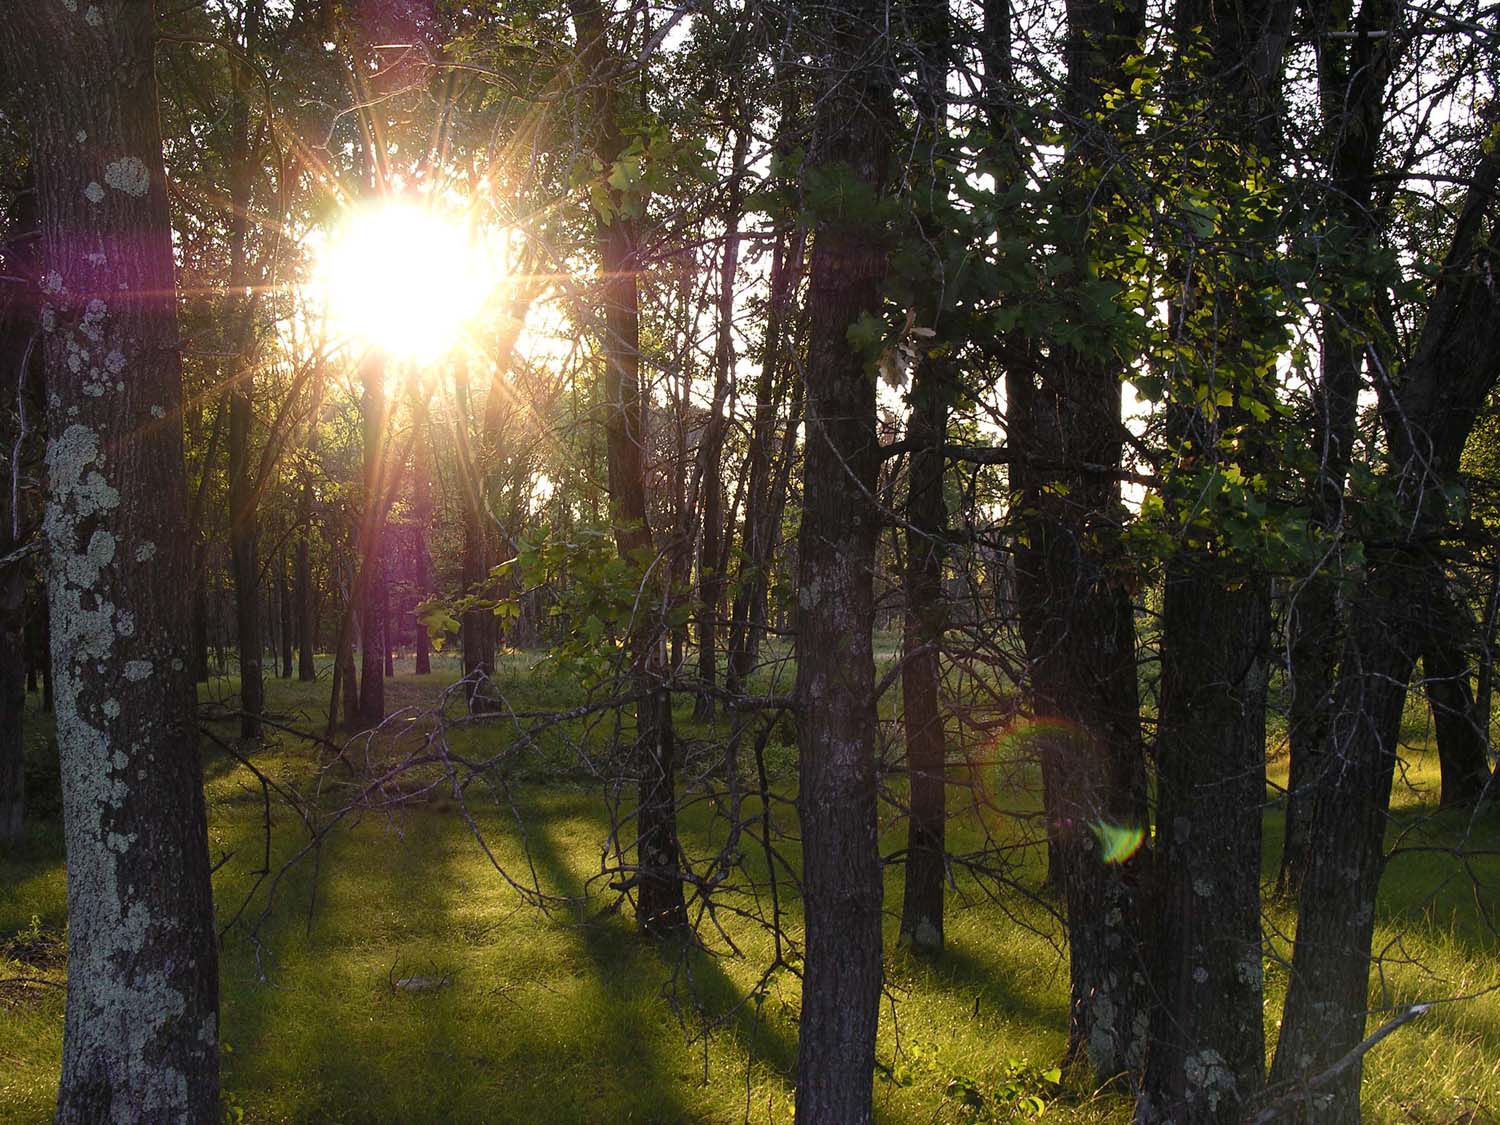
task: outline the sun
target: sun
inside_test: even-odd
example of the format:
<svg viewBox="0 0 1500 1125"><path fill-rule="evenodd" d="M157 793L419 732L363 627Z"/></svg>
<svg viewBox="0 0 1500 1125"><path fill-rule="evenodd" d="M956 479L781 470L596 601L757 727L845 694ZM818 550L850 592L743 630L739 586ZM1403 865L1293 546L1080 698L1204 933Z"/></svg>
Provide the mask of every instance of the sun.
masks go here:
<svg viewBox="0 0 1500 1125"><path fill-rule="evenodd" d="M396 359L420 364L433 362L458 344L466 327L480 316L499 281L498 256L487 252L487 243L460 220L414 202L392 200L349 210L328 237L317 259L316 282L335 332Z"/></svg>

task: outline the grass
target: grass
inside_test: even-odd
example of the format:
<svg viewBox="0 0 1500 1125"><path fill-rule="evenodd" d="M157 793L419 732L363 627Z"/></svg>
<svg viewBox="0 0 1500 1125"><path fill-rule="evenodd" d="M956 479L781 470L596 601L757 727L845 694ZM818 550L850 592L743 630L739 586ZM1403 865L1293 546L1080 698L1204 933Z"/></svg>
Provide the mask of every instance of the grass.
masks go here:
<svg viewBox="0 0 1500 1125"><path fill-rule="evenodd" d="M264 883L224 942L221 968L226 1102L252 1122L775 1121L790 1119L799 982L783 970L746 1002L771 957L770 937L749 922L725 922L743 957L715 955L643 943L597 879L608 820L595 790L574 774L556 775L576 744L598 751L611 736L607 724L578 724L555 733L512 767L540 889L560 899L546 914L524 903L497 875L449 794L435 791L393 811L352 816L330 835L318 859L292 868L253 941L249 929L267 905ZM953 896L946 953L929 963L895 948L895 917L887 917L887 980L875 1091L878 1118L890 1122L971 1121L962 1096L971 1089L987 1097L996 1120L1019 1118L1023 1092L1042 1094L1051 1121L1128 1122L1129 1099L1095 1092L1068 1077L1060 1091L1043 1077L1063 1049L1068 975L1043 910L1018 900L1002 909L980 895ZM1367 1061L1366 1120L1432 1122L1500 1120L1500 953L1462 863L1431 851L1397 855L1385 881L1376 941L1388 954L1372 987L1373 1006L1479 994L1435 1009L1379 1046ZM64 981L65 890L45 715L31 714L35 811L26 844L0 856L0 976ZM46 985L0 985L0 1122L49 1120L61 1050L63 993ZM251 894L262 857L262 791L248 769L211 747L205 757L213 855L230 855L214 882L222 922ZM1437 763L1416 728L1392 827L1423 847L1464 837L1473 851L1500 850L1497 826L1430 810ZM311 744L280 735L253 752L257 769L308 792L319 762ZM517 709L576 704L576 695L513 655L499 673ZM507 808L474 800L476 824L507 871L526 872L526 855ZM269 709L301 726L314 726L326 703L325 686L269 680ZM455 674L445 659L428 678L401 671L388 685L390 707L428 705ZM690 852L716 849L722 829L704 802L684 813L683 835ZM295 814L273 803L273 869L306 840ZM1286 972L1268 961L1267 1046L1272 1047ZM502 736L492 726L456 737L458 750L494 752ZM1276 872L1280 811L1267 811L1266 877ZM790 792L791 750L773 741L767 758ZM954 821L957 847L978 845L981 825L970 815ZM337 768L328 772L324 802L338 803L351 785ZM1476 855L1469 865L1493 889L1500 880L1496 859ZM1290 933L1289 910L1267 902L1268 932ZM1021 879L1037 882L1039 854L1021 851ZM899 904L901 870L887 874L888 912ZM897 816L887 813L888 851L900 846ZM794 830L790 807L773 804L782 830ZM232 679L204 692L232 702ZM765 875L754 845L747 865Z"/></svg>

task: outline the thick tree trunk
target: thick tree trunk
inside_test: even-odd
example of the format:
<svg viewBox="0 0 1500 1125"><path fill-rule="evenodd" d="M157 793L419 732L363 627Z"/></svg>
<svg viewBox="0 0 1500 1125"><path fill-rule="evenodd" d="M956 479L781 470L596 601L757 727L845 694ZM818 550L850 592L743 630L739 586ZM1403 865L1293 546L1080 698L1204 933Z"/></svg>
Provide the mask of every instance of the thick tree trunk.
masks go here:
<svg viewBox="0 0 1500 1125"><path fill-rule="evenodd" d="M879 314L887 254L879 231L833 212L817 218L810 269L804 502L799 548L796 681L805 936L796 1108L797 1122L870 1122L875 1040L882 973L882 872L877 835L876 710L872 637L874 555L881 521L871 499L878 480L875 391L864 357L849 346L848 328L863 316ZM888 71L882 60L881 6L849 0L828 7L818 23L827 65L814 130L812 167L837 168L867 191L881 193L895 125Z"/></svg>
<svg viewBox="0 0 1500 1125"><path fill-rule="evenodd" d="M1152 856L1156 929L1150 942L1155 996L1148 1063L1136 1113L1141 1122L1238 1123L1258 1096L1265 1080L1259 876L1272 585L1263 559L1221 533L1206 543L1184 542L1168 560L1161 643L1163 668L1157 739L1158 795L1156 844ZM1282 331L1275 299L1281 282L1255 273L1258 263L1236 258L1233 215L1221 244L1207 252L1198 250L1173 301L1181 361L1168 410L1168 425L1186 481L1166 492L1173 509L1188 505L1208 467L1253 476L1275 453L1275 429L1253 424L1245 403L1274 395L1261 374L1266 337ZM1176 10L1180 52L1208 51L1212 130L1233 139L1238 152L1227 155L1210 133L1192 150L1206 190L1214 194L1243 178L1243 161L1261 154L1274 166L1280 140L1282 64L1297 6L1294 0L1258 0L1237 11L1191 0ZM1233 404L1203 406L1203 388L1224 388ZM1183 61L1189 80L1199 64Z"/></svg>
<svg viewBox="0 0 1500 1125"><path fill-rule="evenodd" d="M1348 17L1349 4L1314 4L1308 11L1320 26L1319 89L1325 128L1332 142L1326 209L1332 236L1325 240L1334 251L1325 255L1329 292L1349 294L1348 276L1364 270L1376 232L1377 211L1372 205L1375 168L1383 137L1382 118L1392 65L1391 36L1397 7L1391 0L1364 0L1357 15L1357 34L1347 46L1327 33L1341 29ZM1288 734L1290 755L1285 838L1277 892L1295 897L1308 862L1314 790L1323 778L1337 660L1344 628L1337 604L1337 554L1295 590L1288 613L1291 699ZM1314 524L1326 535L1338 537L1344 517L1344 491L1354 444L1359 388L1374 317L1367 305L1347 299L1328 302L1319 316L1321 377L1314 391L1313 435L1320 458L1309 498Z"/></svg>
<svg viewBox="0 0 1500 1125"><path fill-rule="evenodd" d="M1141 1121L1241 1122L1265 1079L1260 916L1261 817L1264 800L1265 716L1269 650L1269 592L1263 579L1223 567L1169 567L1163 614L1163 663L1158 742L1156 863L1159 879L1151 953L1159 1003L1153 1015Z"/></svg>
<svg viewBox="0 0 1500 1125"><path fill-rule="evenodd" d="M1069 1058L1086 1059L1099 1082L1139 1071L1144 1057L1148 1016L1139 942L1143 916L1137 886L1142 860L1117 840L1138 840L1146 834L1145 767L1140 734L1133 609L1122 571L1120 487L1112 469L1122 462L1120 370L1056 343L1044 359L1038 351L1012 364L1007 376L1012 485L1020 505L1023 536L1015 552L1017 605L1031 676L1031 695L1048 833L1049 875L1063 892L1069 944L1070 980ZM1116 116L1101 112L1102 101L1121 86L1121 67L1142 34L1143 6L1077 2L1069 5L1067 113L1075 134L1070 201L1058 223L1076 264L1075 285L1093 280L1090 266L1114 192L1105 176L1111 140L1098 120L1120 129Z"/></svg>
<svg viewBox="0 0 1500 1125"><path fill-rule="evenodd" d="M1273 1091L1316 1077L1342 1059L1363 1037L1366 1020L1370 949L1375 919L1375 901L1384 864L1383 845L1400 722L1422 622L1410 620L1407 606L1421 605L1420 592L1394 568L1381 568L1371 573L1365 595L1355 607L1344 651L1329 739L1327 779L1316 788L1311 830L1316 841L1302 884L1291 978L1271 1075ZM1358 1061L1335 1081L1317 1090L1311 1119L1322 1125L1358 1125L1362 1063Z"/></svg>
<svg viewBox="0 0 1500 1125"><path fill-rule="evenodd" d="M1317 789L1312 821L1313 849L1301 892L1293 965L1272 1074L1273 1086L1290 1087L1310 1083L1352 1050L1363 1036L1372 938L1390 794L1407 684L1427 629L1428 590L1441 563L1426 552L1452 518L1444 506L1444 489L1456 480L1461 454L1482 403L1500 379L1500 300L1491 281L1500 262L1491 242L1496 224L1495 191L1500 179L1500 153L1482 149L1414 354L1392 383L1377 384L1391 463L1397 515L1391 525L1408 528L1408 539L1370 551L1365 588L1357 596L1343 653L1329 740L1327 778ZM1359 1122L1360 1062L1315 1091L1318 1121L1339 1125Z"/></svg>
<svg viewBox="0 0 1500 1125"><path fill-rule="evenodd" d="M0 25L2 64L27 112L40 188L49 409L49 500L45 524L68 875L69 980L57 1117L60 1122L209 1121L219 1119L217 961L202 782L188 669L191 583L180 416L181 384L167 190L156 112L152 5L101 0L84 11L59 5L13 5Z"/></svg>

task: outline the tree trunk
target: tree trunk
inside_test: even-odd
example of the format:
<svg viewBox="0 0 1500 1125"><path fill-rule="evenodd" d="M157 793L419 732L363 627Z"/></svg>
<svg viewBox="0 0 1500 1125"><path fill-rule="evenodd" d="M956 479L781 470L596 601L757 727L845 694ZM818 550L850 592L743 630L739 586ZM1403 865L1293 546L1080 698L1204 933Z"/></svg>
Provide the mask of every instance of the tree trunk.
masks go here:
<svg viewBox="0 0 1500 1125"><path fill-rule="evenodd" d="M1157 995L1140 1120L1238 1123L1264 1080L1260 896L1261 823L1264 800L1265 716L1269 650L1269 590L1263 580L1228 566L1169 567L1163 614L1163 662L1157 758L1157 831L1154 856L1159 882L1151 953Z"/></svg>
<svg viewBox="0 0 1500 1125"><path fill-rule="evenodd" d="M294 582L297 622L298 682L313 682L317 679L315 659L316 644L315 601L310 553L312 490L310 473L304 472L301 485L299 504L300 529L297 542Z"/></svg>
<svg viewBox="0 0 1500 1125"><path fill-rule="evenodd" d="M25 763L24 712L26 699L25 666L21 660L8 657L0 668L0 845L17 842L22 839L25 804L24 767ZM18 654L23 651L24 582L13 575L0 573L0 652ZM4 548L6 536L0 535L0 548Z"/></svg>
<svg viewBox="0 0 1500 1125"><path fill-rule="evenodd" d="M724 568L733 530L724 521L723 504L722 455L729 419L724 415L734 375L735 351L733 336L734 288L738 268L744 163L748 152L750 130L743 123L737 128L726 210L727 233L721 266L713 396L699 451L697 478L701 483L702 530L699 560L699 599L697 627L699 650L699 681L709 691L698 694L693 715L698 722L711 718L715 710L712 692L717 683L717 633L724 592Z"/></svg>
<svg viewBox="0 0 1500 1125"><path fill-rule="evenodd" d="M1310 1081L1345 1057L1363 1037L1376 898L1384 863L1383 841L1407 684L1426 630L1427 592L1441 564L1427 552L1453 517L1444 505L1444 489L1457 479L1460 457L1480 408L1500 377L1500 301L1490 281L1500 262L1491 242L1496 224L1495 189L1500 180L1500 154L1488 147L1481 152L1414 354L1392 383L1377 383L1395 493L1392 525L1408 529L1406 539L1368 551L1366 586L1357 596L1342 657L1329 740L1327 779L1317 788L1311 828L1315 841L1301 893L1292 971L1272 1073L1272 1084L1292 1086ZM1361 1065L1359 1061L1316 1092L1318 1121L1339 1125L1359 1122Z"/></svg>
<svg viewBox="0 0 1500 1125"><path fill-rule="evenodd" d="M1017 606L1031 675L1031 695L1048 833L1049 874L1063 892L1069 945L1070 979L1069 1057L1086 1059L1098 1081L1138 1072L1144 1056L1148 1018L1139 947L1142 918L1137 886L1142 861L1126 843L1144 837L1146 822L1144 759L1141 745L1133 612L1119 539L1122 518L1118 482L1112 470L1122 460L1120 370L1055 342L1045 356L1031 347L1007 371L1011 480L1020 507L1022 536L1015 551ZM1109 231L1102 219L1115 196L1107 175L1110 138L1095 121L1122 128L1117 115L1102 113L1103 100L1121 85L1121 66L1142 35L1143 7L1137 4L1078 3L1069 6L1067 111L1074 133L1068 204L1060 209L1059 234L1077 265L1072 284L1093 281L1091 262ZM1001 156L1014 168L1016 155L1004 150Z"/></svg>
<svg viewBox="0 0 1500 1125"><path fill-rule="evenodd" d="M0 270L13 284L0 297L0 356L15 357L14 372L0 386L0 446L8 471L0 480L0 559L10 559L0 563L0 844L21 840L25 806L25 762L24 711L27 692L36 690L37 668L47 663L43 643L45 609L39 612L31 592L36 559L24 549L34 545L37 533L28 478L39 471L38 423L45 412L40 349L31 345L36 336L39 272L34 241L37 229L35 177L28 175L24 183L4 200L8 221L0 264Z"/></svg>
<svg viewBox="0 0 1500 1125"><path fill-rule="evenodd" d="M944 491L944 452L951 376L945 361L929 355L918 360L909 397L907 438L910 448L906 505L902 686L902 717L909 785L909 815L900 936L918 950L934 953L943 946L944 885L946 880L946 739L940 702L941 654L946 612L942 582L947 515ZM946 0L910 7L920 58L916 96L918 113L915 151L920 162L917 195L940 190L945 181L938 166L939 147L946 136L952 33ZM934 291L918 300L920 327L934 331L944 311L943 273L929 262ZM919 202L913 231L926 244L932 244L941 227Z"/></svg>
<svg viewBox="0 0 1500 1125"><path fill-rule="evenodd" d="M1392 0L1364 0L1359 9L1356 31L1347 47L1327 33L1341 29L1348 19L1348 4L1314 4L1308 11L1319 24L1319 90L1325 129L1331 139L1330 180L1326 204L1330 235L1325 239L1328 291L1347 295L1353 288L1346 279L1365 270L1376 232L1377 209L1372 206L1376 162L1382 146L1384 101L1393 63L1391 41L1396 8ZM1344 628L1337 601L1340 554L1335 554L1294 591L1288 614L1291 698L1288 732L1290 757L1285 839L1277 885L1279 894L1295 897L1308 862L1314 790L1323 778L1337 660ZM1358 394L1374 318L1368 304L1346 298L1326 303L1320 315L1320 379L1314 389L1313 439L1320 458L1309 497L1314 525L1327 536L1338 537L1344 518L1344 494L1355 437Z"/></svg>
<svg viewBox="0 0 1500 1125"><path fill-rule="evenodd" d="M230 252L228 287L229 299L225 316L226 350L233 358L228 388L229 428L228 464L231 571L234 587L240 674L241 738L259 738L264 705L263 644L259 607L258 498L250 447L253 418L254 357L252 353L253 305L248 293L247 241L252 182L249 145L249 107L239 80L239 65L232 61L230 128L228 225Z"/></svg>
<svg viewBox="0 0 1500 1125"><path fill-rule="evenodd" d="M755 664L760 638L764 631L769 574L785 501L787 475L778 471L776 429L782 406L792 394L797 396L787 412L785 458L788 471L795 454L795 433L799 420L802 384L792 362L795 330L794 299L803 268L807 230L800 224L779 233L773 248L760 370L757 377L755 403L748 440L742 562L731 610L726 663L726 685L731 692L739 691ZM792 152L798 113L798 84L784 74L775 149L783 160Z"/></svg>
<svg viewBox="0 0 1500 1125"><path fill-rule="evenodd" d="M1433 715L1440 772L1440 807L1449 808L1472 805L1482 797L1490 779L1488 725L1483 719L1472 688L1468 658L1463 642L1474 635L1475 625L1467 610L1457 602L1446 574L1437 569L1428 590L1428 628L1422 650L1424 684Z"/></svg>
<svg viewBox="0 0 1500 1125"><path fill-rule="evenodd" d="M940 701L940 645L943 638L946 612L942 589L943 537L946 533L943 444L946 428L948 392L943 371L930 361L918 369L907 433L911 449L906 514L907 563L905 585L906 604L903 636L902 701L908 777L910 781L910 813L900 934L917 949L932 951L943 946L944 885L946 880L946 743Z"/></svg>
<svg viewBox="0 0 1500 1125"><path fill-rule="evenodd" d="M49 416L49 501L45 524L68 875L69 980L57 1117L60 1122L209 1121L219 1118L217 958L202 782L188 669L191 583L180 416L181 376L167 192L157 120L152 5L100 0L84 13L58 5L14 5L0 25L3 65L27 110L41 199Z"/></svg>
<svg viewBox="0 0 1500 1125"><path fill-rule="evenodd" d="M278 595L281 655L281 678L290 679L293 674L293 619L292 602L284 550L278 554L278 565L277 588Z"/></svg>
<svg viewBox="0 0 1500 1125"><path fill-rule="evenodd" d="M358 713L360 725L375 727L385 718L384 683L384 514L383 494L387 410L384 385L384 363L373 356L363 363L361 411L363 428L364 492L358 573L354 582L354 596L360 624L361 652Z"/></svg>
<svg viewBox="0 0 1500 1125"><path fill-rule="evenodd" d="M414 577L418 602L425 599L432 590L432 566L426 538L432 521L433 505L431 489L431 455L432 443L425 411L421 421L425 434L416 441L414 457L413 498L413 550L415 570ZM416 675L427 675L431 673L431 646L427 627L418 619L415 625L415 643L414 670Z"/></svg>
<svg viewBox="0 0 1500 1125"><path fill-rule="evenodd" d="M796 683L805 938L796 1099L797 1122L870 1122L874 1053L882 972L882 871L877 836L877 727L872 636L875 550L881 520L871 501L878 479L875 391L864 356L849 346L848 328L863 316L879 314L887 258L881 231L835 212L817 218L810 269L804 505L799 550ZM817 30L828 58L814 131L812 168L834 168L868 192L882 193L895 122L878 5L848 0L827 7Z"/></svg>
<svg viewBox="0 0 1500 1125"><path fill-rule="evenodd" d="M599 248L602 272L605 434L611 515L619 555L626 559L649 559L655 554L646 501L640 373L637 231L623 212L623 200L614 197L613 215L599 220ZM654 608L640 616L627 641L633 692L638 696L635 757L639 771L637 870L635 874L637 922L644 933L658 935L681 930L687 923L681 876L681 854L676 831L675 773L676 758L663 625L653 610L659 600L655 590L646 601ZM612 82L621 61L609 44L607 20L598 0L571 0L570 8L577 31L579 62L594 84L595 149L604 168L611 168L624 149Z"/></svg>

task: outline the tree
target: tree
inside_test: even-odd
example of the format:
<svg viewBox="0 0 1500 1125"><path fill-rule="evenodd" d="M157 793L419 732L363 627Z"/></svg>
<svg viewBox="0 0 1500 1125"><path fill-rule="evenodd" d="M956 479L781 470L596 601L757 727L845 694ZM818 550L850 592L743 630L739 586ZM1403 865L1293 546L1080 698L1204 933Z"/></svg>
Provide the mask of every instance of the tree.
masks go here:
<svg viewBox="0 0 1500 1125"><path fill-rule="evenodd" d="M806 374L806 444L796 620L799 768L806 937L798 1058L797 1121L864 1123L871 1119L872 1080L881 978L881 863L877 838L876 708L872 635L874 554L881 519L873 497L879 468L874 385L866 356L851 346L850 327L879 313L886 266L882 205L895 129L893 96L879 3L845 0L827 7L807 45L818 52L820 90L804 193L815 213L807 302L810 324Z"/></svg>
<svg viewBox="0 0 1500 1125"><path fill-rule="evenodd" d="M658 578L652 577L655 552L647 507L640 377L640 329L637 263L638 230L621 194L614 189L606 211L597 213L603 323L603 393L611 518L619 556L642 567L647 598L631 623L627 646L632 693L636 695L636 759L639 770L639 798L636 811L637 857L637 922L646 933L663 934L682 929L686 923L681 874L681 853L676 830L676 750L662 630L656 613ZM612 87L622 64L609 43L607 22L598 0L571 0L580 70L591 84L595 152L603 168L611 170L626 148Z"/></svg>
<svg viewBox="0 0 1500 1125"><path fill-rule="evenodd" d="M1431 550L1452 518L1449 501L1463 448L1483 403L1500 379L1500 299L1491 280L1500 261L1493 246L1500 159L1491 134L1480 148L1416 346L1401 368L1376 382L1387 447L1389 482L1379 539L1366 548L1366 569L1342 647L1326 751L1327 777L1317 787L1311 823L1313 848L1302 886L1290 984L1271 1075L1272 1083L1289 1086L1315 1078L1345 1057L1363 1038L1376 900L1384 864L1384 840L1405 692L1427 628L1428 592L1439 575ZM1358 1122L1362 1062L1358 1060L1317 1091L1320 1122Z"/></svg>
<svg viewBox="0 0 1500 1125"><path fill-rule="evenodd" d="M41 350L31 345L37 334L35 299L39 280L34 242L36 213L34 184L27 182L14 194L7 209L12 220L0 256L8 284L0 295L0 356L13 357L14 368L0 383L0 433L6 470L0 478L0 652L10 653L0 674L0 843L22 839L26 801L24 718L27 671L35 641L33 625L27 619L31 611L36 525L34 490L27 482L38 469L39 424L43 413Z"/></svg>
<svg viewBox="0 0 1500 1125"><path fill-rule="evenodd" d="M1145 768L1140 734L1133 609L1122 544L1118 469L1122 461L1120 344L1107 337L1110 320L1090 316L1087 297L1122 284L1114 230L1124 185L1113 154L1132 126L1129 108L1108 109L1130 85L1124 62L1140 49L1145 13L1143 4L1070 3L1065 46L1069 69L1060 109L1070 157L1060 173L1047 239L1065 250L1056 317L1094 330L1047 341L1045 360L1038 349L1016 349L1007 366L1007 419L1020 544L1016 551L1018 614L1028 662L1030 701L1036 716L1049 840L1065 900L1070 972L1069 1056L1086 1059L1101 1082L1138 1069L1144 1055L1146 1020L1138 939L1138 863L1105 862L1105 827L1133 832L1145 826Z"/></svg>
<svg viewBox="0 0 1500 1125"><path fill-rule="evenodd" d="M47 542L58 736L62 758L69 893L69 980L59 1121L214 1120L218 1115L217 947L210 887L204 804L187 663L191 591L180 419L180 362L166 184L157 122L152 5L104 0L94 5L15 7L0 28L5 67L23 89L41 203L44 350L49 398Z"/></svg>

